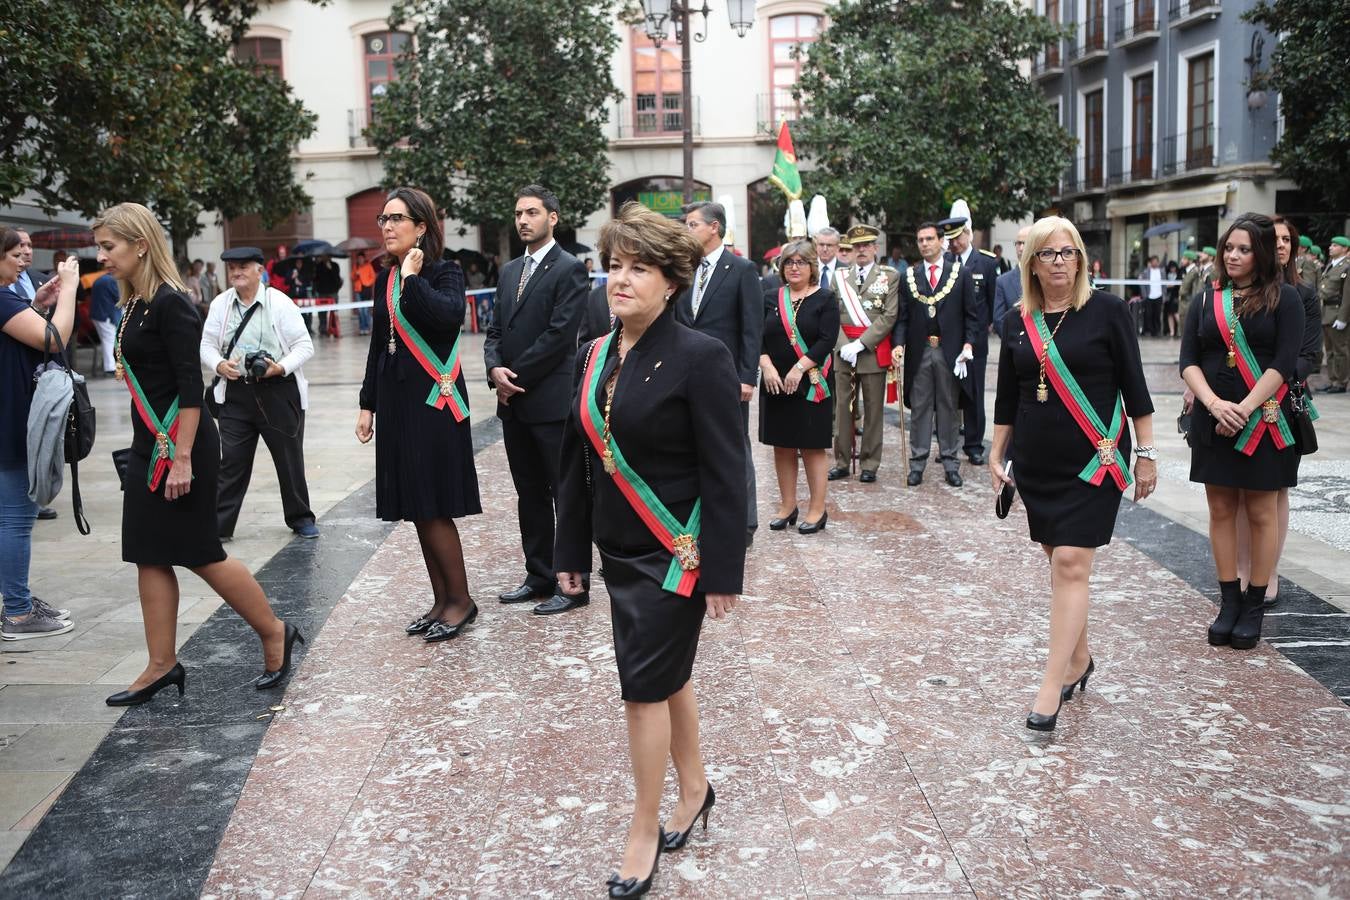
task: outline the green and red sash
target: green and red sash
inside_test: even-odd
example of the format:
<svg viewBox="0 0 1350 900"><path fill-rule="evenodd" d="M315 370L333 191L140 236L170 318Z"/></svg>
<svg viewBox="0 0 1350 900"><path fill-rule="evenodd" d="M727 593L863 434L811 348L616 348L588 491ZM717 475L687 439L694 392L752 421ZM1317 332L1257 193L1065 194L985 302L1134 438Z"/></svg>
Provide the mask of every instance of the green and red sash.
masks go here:
<svg viewBox="0 0 1350 900"><path fill-rule="evenodd" d="M1234 348L1236 367L1249 391L1255 388L1262 370L1246 338L1242 325L1233 308L1231 285L1220 290L1219 281L1214 283L1214 293L1220 300L1212 304L1220 334L1227 346ZM1237 436L1235 445L1239 451L1249 456L1253 455L1263 435L1268 432L1277 449L1282 450L1293 446L1294 439L1282 406L1288 391L1288 383L1282 383L1272 398L1277 404L1273 422L1267 422L1261 410L1249 417L1245 427Z"/></svg>
<svg viewBox="0 0 1350 900"><path fill-rule="evenodd" d="M1033 313L1023 312L1023 323L1038 359L1044 358L1046 373L1058 396L1093 447L1095 453L1077 477L1090 484L1100 487L1108 473L1122 492L1133 482L1119 444L1125 427L1122 395L1117 394L1110 424L1106 426L1062 358L1057 347L1053 342L1042 312L1038 310Z"/></svg>
<svg viewBox="0 0 1350 900"><path fill-rule="evenodd" d="M779 318L798 360L805 358L808 347L797 326L790 306L788 288L785 286L780 288L778 303ZM828 381L831 364L832 354L829 354L820 366L817 379L811 382L807 394L807 399L819 404L830 397Z"/></svg>
<svg viewBox="0 0 1350 900"><path fill-rule="evenodd" d="M140 385L129 362L123 356L121 361L126 383L132 398L133 405L144 424L155 437L156 443L147 472L147 486L152 492L157 490L165 474L169 469L176 454L176 440L179 424L179 398L175 398L163 418L156 415L147 396Z"/></svg>
<svg viewBox="0 0 1350 900"><path fill-rule="evenodd" d="M400 301L402 280L401 272L396 266L391 272L387 285L387 305L392 312L391 324L413 356L432 379L434 383L425 402L437 409L450 408L456 422L461 422L468 417L468 407L458 389L457 380L460 372L459 343L460 338L458 334L447 359L442 363L432 347L408 321L402 310Z"/></svg>
<svg viewBox="0 0 1350 900"><path fill-rule="evenodd" d="M653 535L673 557L662 585L664 590L686 597L692 594L700 572L696 564L691 568L685 568L681 558L689 559L690 548L696 548L701 529L701 498L695 502L687 523L681 524L627 461L611 432L608 450L612 451L615 468L612 476L617 487ZM593 343L583 379L583 399L580 410L583 427L593 446L603 458L607 449L602 435L604 419L599 400L601 390L600 371L617 332L611 332Z"/></svg>

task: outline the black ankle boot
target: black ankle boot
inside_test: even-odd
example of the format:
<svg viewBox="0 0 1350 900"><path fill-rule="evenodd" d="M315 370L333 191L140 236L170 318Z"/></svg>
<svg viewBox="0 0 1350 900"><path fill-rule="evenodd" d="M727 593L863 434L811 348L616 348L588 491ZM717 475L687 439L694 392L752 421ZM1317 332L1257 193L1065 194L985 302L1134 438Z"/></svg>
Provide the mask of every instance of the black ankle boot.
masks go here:
<svg viewBox="0 0 1350 900"><path fill-rule="evenodd" d="M1242 592L1239 580L1232 581L1220 581L1220 610L1215 620L1208 630L1208 644L1215 646L1229 645L1234 627L1242 610Z"/></svg>
<svg viewBox="0 0 1350 900"><path fill-rule="evenodd" d="M1232 629L1230 642L1233 649L1244 650L1253 648L1260 641L1264 615L1264 600L1267 586L1249 585L1243 599L1241 612L1235 625Z"/></svg>

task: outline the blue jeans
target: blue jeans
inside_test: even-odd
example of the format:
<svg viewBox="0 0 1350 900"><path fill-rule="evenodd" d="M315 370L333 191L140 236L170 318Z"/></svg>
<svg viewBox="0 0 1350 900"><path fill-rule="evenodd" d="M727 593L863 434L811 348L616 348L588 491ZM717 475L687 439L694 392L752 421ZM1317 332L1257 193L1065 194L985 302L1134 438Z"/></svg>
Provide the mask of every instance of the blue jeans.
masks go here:
<svg viewBox="0 0 1350 900"><path fill-rule="evenodd" d="M28 496L28 477L26 467L0 469L0 594L3 598L4 614L8 616L27 615L31 610L32 600L28 582L31 554L31 540L37 506Z"/></svg>

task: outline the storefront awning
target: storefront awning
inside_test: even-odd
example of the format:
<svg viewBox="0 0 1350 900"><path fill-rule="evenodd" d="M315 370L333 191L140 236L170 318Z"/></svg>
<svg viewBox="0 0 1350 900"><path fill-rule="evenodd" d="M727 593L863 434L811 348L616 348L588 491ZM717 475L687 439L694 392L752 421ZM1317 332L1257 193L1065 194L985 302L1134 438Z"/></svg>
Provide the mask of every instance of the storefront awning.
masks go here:
<svg viewBox="0 0 1350 900"><path fill-rule="evenodd" d="M1175 190L1161 190L1139 196L1109 199L1105 210L1109 218L1126 217L1153 213L1172 212L1193 208L1226 205L1228 198L1227 183L1208 185L1196 188Z"/></svg>

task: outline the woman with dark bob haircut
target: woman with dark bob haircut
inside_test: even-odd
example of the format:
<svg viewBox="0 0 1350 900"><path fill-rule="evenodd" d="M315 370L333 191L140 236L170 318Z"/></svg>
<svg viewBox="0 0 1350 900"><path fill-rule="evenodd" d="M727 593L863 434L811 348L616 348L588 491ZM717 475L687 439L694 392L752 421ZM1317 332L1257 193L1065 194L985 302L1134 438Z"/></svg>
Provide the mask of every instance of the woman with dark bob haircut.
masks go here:
<svg viewBox="0 0 1350 900"><path fill-rule="evenodd" d="M724 618L735 606L742 587L746 521L745 456L737 374L725 345L675 322L671 300L690 284L703 250L680 224L630 201L600 232L599 247L617 329L581 348L575 368L576 390L562 444L555 562L560 586L568 595L581 592L583 574L592 571L591 540L599 550L603 578L610 597L615 653L625 710L636 795L622 866L607 881L609 897L637 897L650 890L660 852L682 849L700 816L705 827L715 797L700 756L698 712L691 677L703 617ZM674 759L680 795L666 831L660 825L660 808L667 758Z"/></svg>
<svg viewBox="0 0 1350 900"><path fill-rule="evenodd" d="M414 521L433 592L432 607L405 628L430 643L453 639L477 618L478 610L469 593L460 537L453 519L481 512L465 384L460 364L459 340L466 309L463 275L457 263L442 260L443 240L441 217L430 197L416 188L402 187L392 190L378 219L389 265L376 276L373 326L355 434L363 444L372 440L376 413L381 418L376 448L377 517L385 521Z"/></svg>
<svg viewBox="0 0 1350 900"><path fill-rule="evenodd" d="M1297 484L1298 456L1290 426L1291 406L1287 381L1294 376L1304 337L1304 308L1297 290L1285 281L1277 257L1275 222L1263 215L1248 213L1239 216L1219 240L1220 267L1217 282L1205 287L1188 311L1180 357L1181 374L1198 405L1193 410L1191 480L1205 485L1210 517L1210 537L1220 588L1221 610L1207 633L1209 644L1250 650L1260 639L1265 597L1278 552L1277 491ZM1244 593L1238 577L1237 518L1240 503L1245 505L1251 544L1250 581Z"/></svg>

